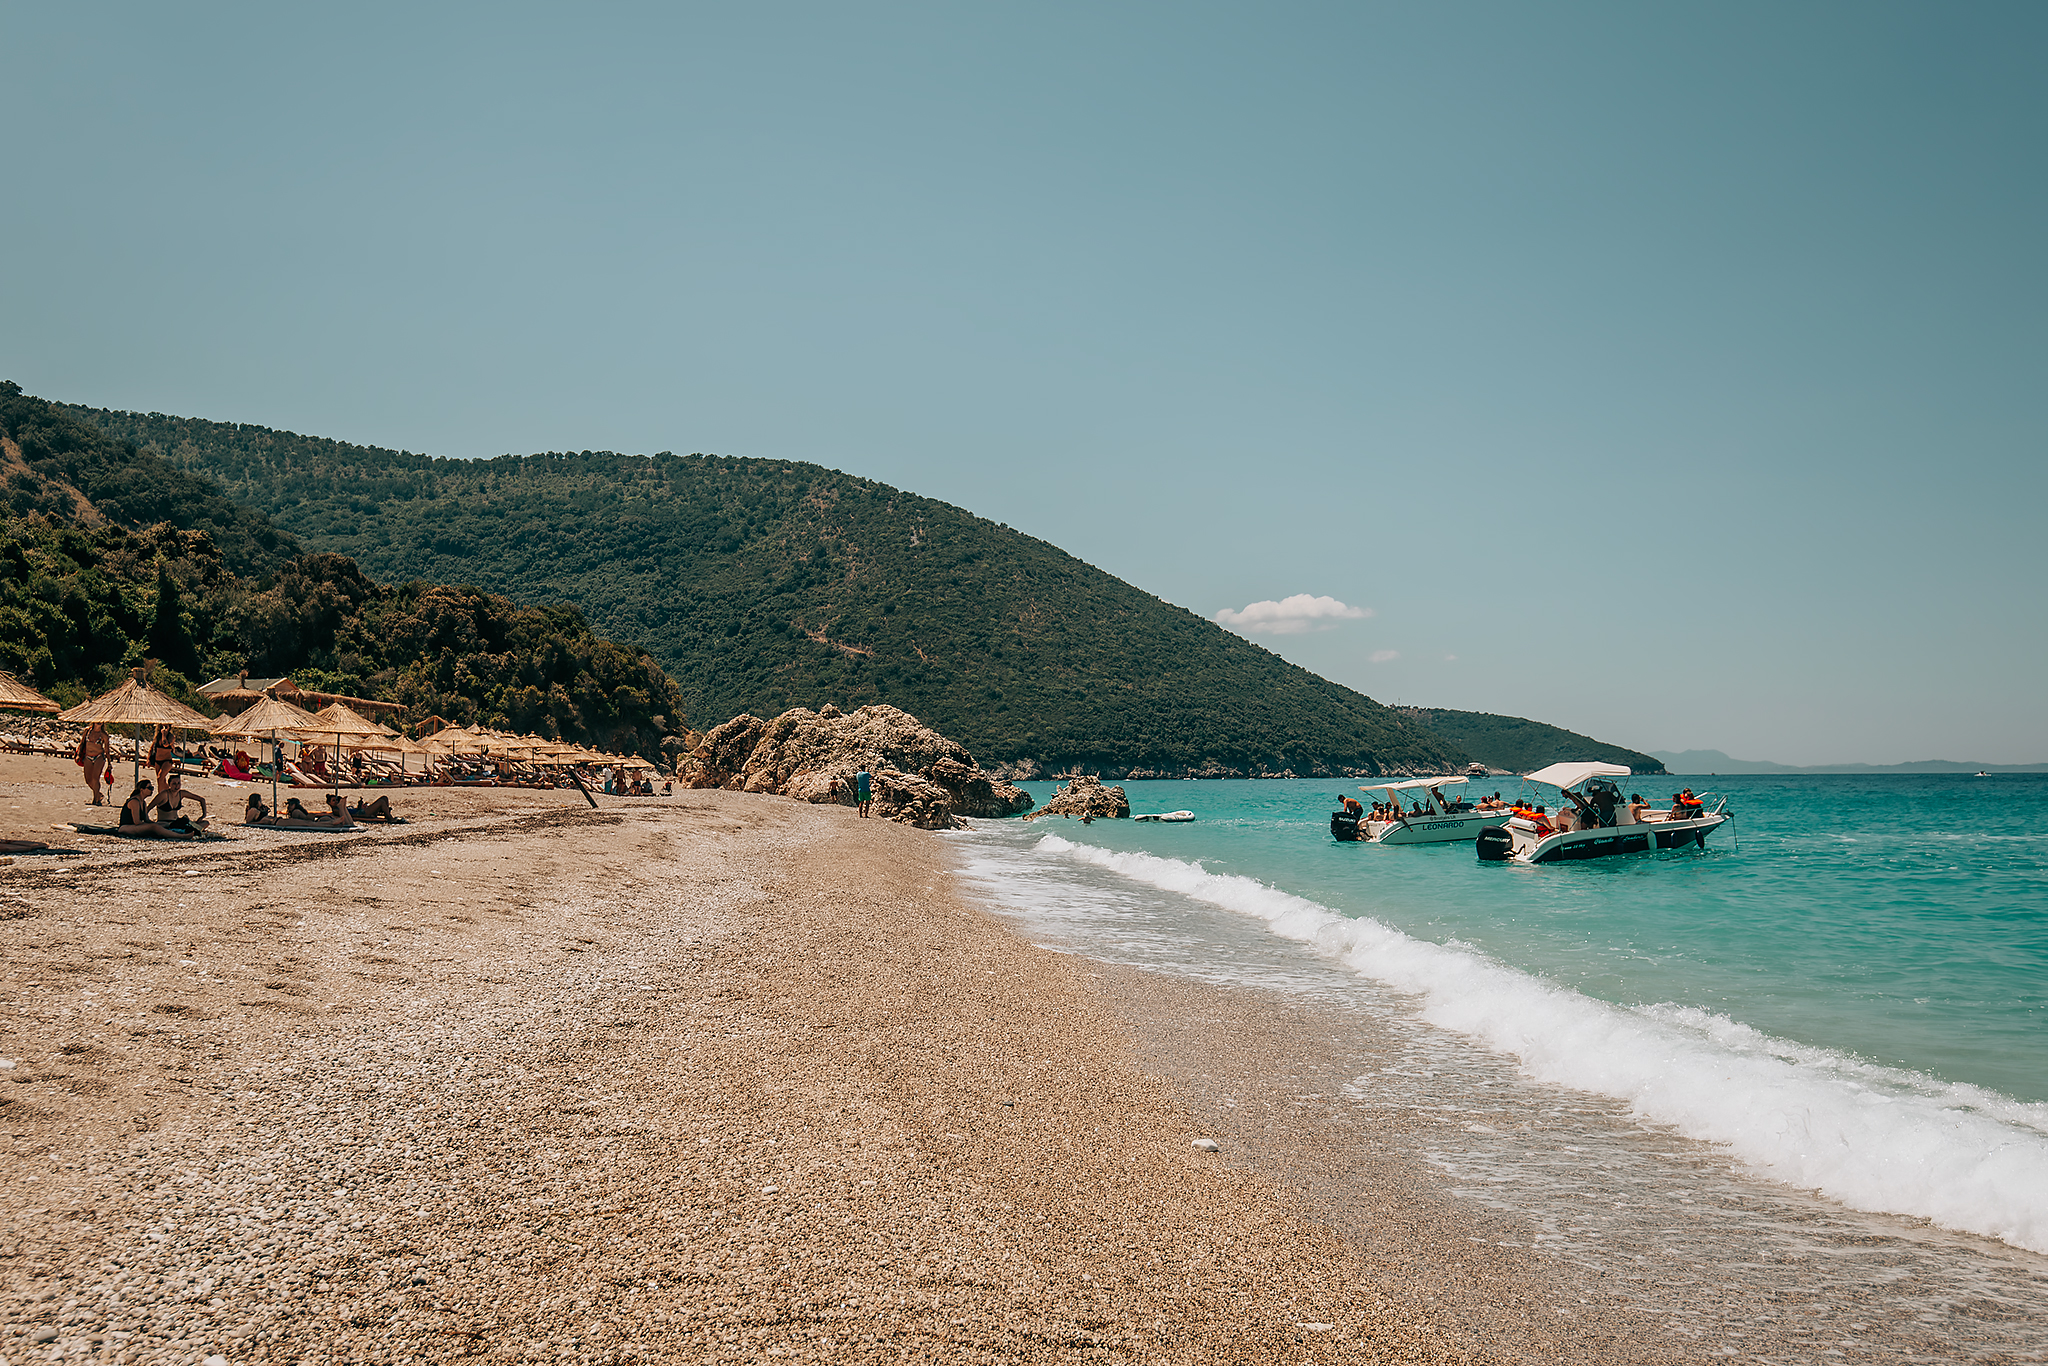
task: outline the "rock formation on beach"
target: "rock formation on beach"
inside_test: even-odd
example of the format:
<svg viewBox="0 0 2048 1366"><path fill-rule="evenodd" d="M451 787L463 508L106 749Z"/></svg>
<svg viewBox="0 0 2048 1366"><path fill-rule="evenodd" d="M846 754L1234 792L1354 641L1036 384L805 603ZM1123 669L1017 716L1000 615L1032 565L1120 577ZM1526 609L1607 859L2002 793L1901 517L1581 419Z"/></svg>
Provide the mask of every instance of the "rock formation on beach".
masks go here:
<svg viewBox="0 0 2048 1366"><path fill-rule="evenodd" d="M1029 820L1050 815L1079 816L1086 820L1128 818L1132 812L1124 790L1121 786L1104 786L1097 777L1084 775L1073 779L1041 808L1025 816Z"/></svg>
<svg viewBox="0 0 2048 1366"><path fill-rule="evenodd" d="M814 803L849 802L856 770L869 770L876 814L926 829L951 829L964 817L1002 817L1029 811L1034 800L1022 790L981 770L967 750L895 707L876 703L845 714L829 703L818 712L798 707L769 720L743 714L709 730L695 750L678 764L678 780L685 786L778 794Z"/></svg>

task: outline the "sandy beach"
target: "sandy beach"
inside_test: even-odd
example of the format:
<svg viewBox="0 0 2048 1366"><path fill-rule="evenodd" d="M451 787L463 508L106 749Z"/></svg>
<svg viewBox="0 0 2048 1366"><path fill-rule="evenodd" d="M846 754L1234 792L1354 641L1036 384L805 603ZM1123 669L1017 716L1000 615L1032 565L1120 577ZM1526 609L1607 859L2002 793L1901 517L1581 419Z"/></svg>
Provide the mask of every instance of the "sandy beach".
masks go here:
<svg viewBox="0 0 2048 1366"><path fill-rule="evenodd" d="M408 825L337 836L244 831L207 846L74 837L84 858L20 857L4 869L0 1220L0 1358L176 1362L538 1360L643 1361L1673 1361L1711 1358L1718 1340L1665 1332L1539 1254L1513 1218L1449 1196L1415 1161L1414 1122L1319 1104L1386 1044L1361 1022L1292 1018L1272 1000L1038 949L953 888L945 838L831 808L721 791L587 805L577 793L425 789L396 794ZM6 833L63 841L50 822L93 816L68 762L0 759ZM236 811L247 788L199 782L219 810Z"/></svg>
<svg viewBox="0 0 2048 1366"><path fill-rule="evenodd" d="M952 892L933 836L835 809L717 791L588 809L577 794L439 790L399 794L413 824L340 837L249 832L210 846L75 839L85 859L20 858L7 869L0 1128L6 1136L3 1356L144 1361L511 1360L1541 1360L1515 1267L1469 1265L1497 1285L1433 1310L1419 1305L1226 1139L1217 1154L1190 1146L1207 1134L1169 1084L1145 1068L1113 982L1079 960L1033 948ZM4 773L10 834L88 815L68 763L11 757ZM1445 1210L1416 1209L1411 1250L1449 1244ZM198 790L232 810L241 790L203 781ZM1507 1325L1477 1318L1480 1299L1507 1303Z"/></svg>

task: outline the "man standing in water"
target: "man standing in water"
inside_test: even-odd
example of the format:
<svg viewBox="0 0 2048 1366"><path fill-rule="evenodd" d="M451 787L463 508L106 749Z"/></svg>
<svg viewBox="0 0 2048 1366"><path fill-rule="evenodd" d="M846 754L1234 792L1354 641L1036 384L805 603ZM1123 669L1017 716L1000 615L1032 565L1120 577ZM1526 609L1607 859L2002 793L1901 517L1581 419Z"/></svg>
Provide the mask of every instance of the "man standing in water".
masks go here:
<svg viewBox="0 0 2048 1366"><path fill-rule="evenodd" d="M872 775L863 767L854 774L854 782L857 814L864 819L870 815Z"/></svg>

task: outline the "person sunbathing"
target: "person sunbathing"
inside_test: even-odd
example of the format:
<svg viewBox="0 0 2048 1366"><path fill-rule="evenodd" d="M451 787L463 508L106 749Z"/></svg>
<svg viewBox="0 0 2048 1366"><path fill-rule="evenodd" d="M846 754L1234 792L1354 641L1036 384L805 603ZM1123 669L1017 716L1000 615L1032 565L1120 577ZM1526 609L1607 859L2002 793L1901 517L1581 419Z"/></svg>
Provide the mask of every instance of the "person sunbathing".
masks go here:
<svg viewBox="0 0 2048 1366"><path fill-rule="evenodd" d="M248 798L243 819L245 824L252 825L266 823L272 815L259 792L252 792Z"/></svg>
<svg viewBox="0 0 2048 1366"><path fill-rule="evenodd" d="M183 790L181 776L175 771L168 777L163 792L149 804L159 816L167 816L166 824L174 828L198 831L208 823L209 815L206 799L198 794ZM199 818L195 821L181 813L182 803L189 800L198 803L200 810Z"/></svg>
<svg viewBox="0 0 2048 1366"><path fill-rule="evenodd" d="M354 820L377 820L388 824L397 819L392 811L388 796L379 795L374 801L357 803L348 809L348 813Z"/></svg>
<svg viewBox="0 0 2048 1366"><path fill-rule="evenodd" d="M179 828L157 822L149 818L150 796L154 785L148 780L142 780L136 786L122 806L119 819L119 828L123 835L161 838L186 839L195 837L199 832L189 828Z"/></svg>

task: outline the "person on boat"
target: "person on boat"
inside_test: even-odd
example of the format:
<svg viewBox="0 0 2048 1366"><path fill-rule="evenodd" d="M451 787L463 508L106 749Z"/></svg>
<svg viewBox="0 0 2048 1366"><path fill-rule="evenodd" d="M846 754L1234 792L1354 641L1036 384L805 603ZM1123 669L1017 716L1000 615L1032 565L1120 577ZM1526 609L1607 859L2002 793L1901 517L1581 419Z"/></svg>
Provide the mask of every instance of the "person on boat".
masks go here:
<svg viewBox="0 0 2048 1366"><path fill-rule="evenodd" d="M197 831L171 827L149 819L150 796L154 789L150 780L141 780L121 807L119 827L123 835L181 839L194 837Z"/></svg>
<svg viewBox="0 0 2048 1366"><path fill-rule="evenodd" d="M1678 801L1683 806L1688 817L1696 817L1703 813L1703 801L1694 795L1689 787L1684 789L1678 797Z"/></svg>
<svg viewBox="0 0 2048 1366"><path fill-rule="evenodd" d="M1341 795L1340 800L1345 815L1353 819L1361 818L1364 812L1364 808L1362 804L1348 795Z"/></svg>
<svg viewBox="0 0 2048 1366"><path fill-rule="evenodd" d="M1541 834L1547 835L1555 832L1556 828L1546 813L1546 805L1538 803L1529 811L1526 818L1533 823Z"/></svg>
<svg viewBox="0 0 2048 1366"><path fill-rule="evenodd" d="M111 758L111 745L104 725L100 723L89 724L79 742L76 759L82 768L86 782L92 794L92 806L105 805L106 796L102 791L102 779Z"/></svg>
<svg viewBox="0 0 2048 1366"><path fill-rule="evenodd" d="M1630 793L1629 810L1631 821L1635 823L1643 823L1647 818L1649 808L1647 804L1639 793Z"/></svg>

